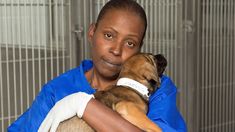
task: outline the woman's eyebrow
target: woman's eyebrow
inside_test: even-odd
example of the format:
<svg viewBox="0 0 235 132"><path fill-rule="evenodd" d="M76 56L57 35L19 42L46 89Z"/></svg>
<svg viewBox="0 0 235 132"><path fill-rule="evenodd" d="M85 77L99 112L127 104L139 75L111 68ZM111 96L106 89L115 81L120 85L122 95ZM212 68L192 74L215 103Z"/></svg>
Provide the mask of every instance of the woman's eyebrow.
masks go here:
<svg viewBox="0 0 235 132"><path fill-rule="evenodd" d="M127 35L131 37L139 38L138 35L132 34Z"/></svg>
<svg viewBox="0 0 235 132"><path fill-rule="evenodd" d="M104 27L104 30L111 30L115 32L116 33L118 33L118 31L111 27Z"/></svg>
<svg viewBox="0 0 235 132"><path fill-rule="evenodd" d="M129 34L128 37L131 39L137 39L135 40L140 41L141 38L137 35L133 34Z"/></svg>

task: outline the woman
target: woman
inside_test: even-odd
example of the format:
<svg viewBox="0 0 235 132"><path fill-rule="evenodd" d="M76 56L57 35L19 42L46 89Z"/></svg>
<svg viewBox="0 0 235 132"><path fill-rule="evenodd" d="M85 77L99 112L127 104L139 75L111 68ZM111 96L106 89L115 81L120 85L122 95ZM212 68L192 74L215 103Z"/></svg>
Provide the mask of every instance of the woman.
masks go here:
<svg viewBox="0 0 235 132"><path fill-rule="evenodd" d="M97 90L104 90L108 86L115 83L123 63L130 57L134 55L140 51L146 31L147 25L146 15L142 7L133 0L111 0L103 7L97 19L96 23L90 25L88 33L88 39L90 44L92 56L92 61L86 60L81 63L80 66L65 73L59 76L46 84L33 103L31 107L8 128L8 131L37 131L40 126L46 128L44 127L56 126L60 122L77 114L78 116L83 118L90 125L98 131L140 131L140 130L122 118L117 114L91 97L91 95ZM174 85L168 77L164 76L161 78L162 84L159 90L153 94L150 98L148 117L152 120L164 131L186 131L184 122L176 107L175 101L176 89ZM47 115L54 105L59 108L50 112L53 117L48 117ZM46 116L50 121L48 122L44 120ZM67 105L72 102L78 105ZM55 114L59 111L63 114ZM70 111L71 107L73 107L73 111ZM60 106L64 109L59 109ZM73 100L80 100L77 102ZM67 99L61 99L65 97Z"/></svg>

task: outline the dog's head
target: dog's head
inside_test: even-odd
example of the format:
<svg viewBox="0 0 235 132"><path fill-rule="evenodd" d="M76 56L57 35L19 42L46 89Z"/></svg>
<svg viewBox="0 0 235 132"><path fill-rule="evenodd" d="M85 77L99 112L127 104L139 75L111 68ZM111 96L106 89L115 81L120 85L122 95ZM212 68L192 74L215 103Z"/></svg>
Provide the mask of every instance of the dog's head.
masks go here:
<svg viewBox="0 0 235 132"><path fill-rule="evenodd" d="M164 68L158 68L158 65L162 63L157 62L159 61L157 60L162 57L164 58L163 56L159 57L160 56L154 56L153 54L147 53L140 53L138 54L133 56L127 60L124 64L120 73L119 78L129 78L138 82L142 84L148 88L148 92L149 94L153 93L156 89L156 88L160 86L160 80L159 75L161 75L164 70L163 71L161 70L159 74L158 69L166 69ZM160 66L162 66L161 64Z"/></svg>

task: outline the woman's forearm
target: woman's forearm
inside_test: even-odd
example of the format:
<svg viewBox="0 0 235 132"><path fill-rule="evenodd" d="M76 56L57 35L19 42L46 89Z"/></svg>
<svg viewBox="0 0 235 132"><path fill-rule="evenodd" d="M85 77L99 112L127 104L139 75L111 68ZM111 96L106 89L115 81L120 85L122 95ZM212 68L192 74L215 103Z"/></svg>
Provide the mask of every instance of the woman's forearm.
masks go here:
<svg viewBox="0 0 235 132"><path fill-rule="evenodd" d="M119 132L122 131L129 132L127 131L134 132L132 131L137 132L141 131L140 129L133 125L129 122L123 118L117 113L105 106L101 103L100 102L95 100L96 99L91 99L87 105L87 106L83 115L83 119L91 126L97 131L107 132L107 131L111 132L110 131L116 132L115 131Z"/></svg>

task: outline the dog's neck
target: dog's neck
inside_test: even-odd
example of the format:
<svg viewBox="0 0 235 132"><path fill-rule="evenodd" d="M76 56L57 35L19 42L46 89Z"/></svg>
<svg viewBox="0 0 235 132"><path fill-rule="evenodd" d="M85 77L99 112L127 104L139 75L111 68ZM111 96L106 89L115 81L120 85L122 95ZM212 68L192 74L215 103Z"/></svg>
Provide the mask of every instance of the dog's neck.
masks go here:
<svg viewBox="0 0 235 132"><path fill-rule="evenodd" d="M149 93L148 88L144 85L132 79L128 78L122 78L118 79L118 80L116 85L119 86L126 86L136 91L147 101L149 100Z"/></svg>

